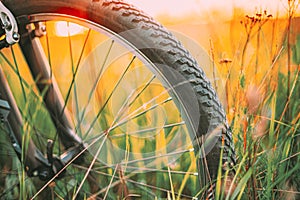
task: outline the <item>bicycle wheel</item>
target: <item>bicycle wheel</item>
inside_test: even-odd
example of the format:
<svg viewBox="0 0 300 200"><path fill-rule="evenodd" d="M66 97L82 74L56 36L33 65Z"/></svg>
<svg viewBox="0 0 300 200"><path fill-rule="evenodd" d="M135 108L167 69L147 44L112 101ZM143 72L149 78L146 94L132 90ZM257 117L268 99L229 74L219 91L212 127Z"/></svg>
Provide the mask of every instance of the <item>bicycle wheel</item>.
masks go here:
<svg viewBox="0 0 300 200"><path fill-rule="evenodd" d="M235 162L232 140L223 109L214 90L202 70L191 56L169 32L147 15L136 8L121 1L69 1L55 0L51 1L37 0L2 1L19 20L21 26L27 26L40 21L46 26L47 32L40 40L50 66L50 72L56 79L65 102L65 108L70 112L75 131L87 147L85 163L74 163L69 165L65 175L51 186L51 197L66 199L100 198L119 199L141 198L145 199L164 198L201 198L217 177L220 160L222 164ZM22 66L26 66L19 47L15 46L1 52L3 66L11 81L19 84L14 87L14 92L23 116L26 120L24 131L24 135L29 134L41 151L46 153L47 139L54 140L54 152L59 155L63 153L64 149L56 130L42 101L44 93L38 91L35 85L37 80L30 77L28 71ZM26 186L27 191L23 190L22 197L36 197L37 188L29 184L30 180L26 179L21 183L9 184ZM3 194L9 194L13 190L9 188ZM208 195L213 196L213 186ZM25 15L26 23L21 21Z"/></svg>

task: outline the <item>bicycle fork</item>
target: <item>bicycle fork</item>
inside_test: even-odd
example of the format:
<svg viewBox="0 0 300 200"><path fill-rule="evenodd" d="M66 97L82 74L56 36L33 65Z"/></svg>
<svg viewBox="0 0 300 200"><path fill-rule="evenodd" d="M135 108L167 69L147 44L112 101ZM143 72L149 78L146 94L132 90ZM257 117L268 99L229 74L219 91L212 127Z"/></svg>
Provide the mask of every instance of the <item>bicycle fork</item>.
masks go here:
<svg viewBox="0 0 300 200"><path fill-rule="evenodd" d="M57 129L58 135L67 150L59 157L53 157L53 142L49 139L47 146L47 156L43 155L30 138L24 147L23 144L23 136L22 132L23 120L20 112L11 91L2 68L0 67L0 113L1 121L10 138L14 148L19 158L24 161L26 173L30 176L38 176L43 180L48 180L61 171L67 164L75 159L84 151L83 144L80 138L76 135L70 119L68 111L65 108L64 101L54 77L52 77L49 64L42 48L38 37L42 36L45 31L41 25L36 23L34 29L30 28L28 19L28 16L18 19L21 30L19 32L21 36L20 41L20 46L34 79L37 80L37 85L41 93L45 91L44 102ZM18 30L16 22L9 10L6 9L0 1L0 8L7 16L7 23L16 28L13 30ZM13 44L4 39L0 41L1 48L7 47ZM5 31L8 36L10 34L15 35L16 32L10 33L7 31L3 25L3 19L1 33ZM15 42L20 39L18 34L18 37Z"/></svg>
<svg viewBox="0 0 300 200"><path fill-rule="evenodd" d="M25 165L23 166L27 172L28 176L38 176L42 180L48 180L50 179L59 172L61 174L60 170L77 156L77 155L82 153L83 148L81 145L75 144L71 147L59 157L53 157L53 148L51 140L48 141L47 150L47 156L43 155L31 139L28 140L28 144L24 145L23 138L22 130L23 124L23 120L7 81L3 70L0 65L0 122L5 131L9 137L11 141L13 147L19 159L22 160ZM23 145L27 147L22 148Z"/></svg>

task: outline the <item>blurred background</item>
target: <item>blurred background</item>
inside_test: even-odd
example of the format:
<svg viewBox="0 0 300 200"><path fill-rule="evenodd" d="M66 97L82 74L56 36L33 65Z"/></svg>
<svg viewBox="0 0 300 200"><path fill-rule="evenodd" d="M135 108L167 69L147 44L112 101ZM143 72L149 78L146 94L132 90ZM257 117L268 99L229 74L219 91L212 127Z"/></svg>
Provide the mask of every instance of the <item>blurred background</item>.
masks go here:
<svg viewBox="0 0 300 200"><path fill-rule="evenodd" d="M239 191L245 194L238 196L243 199L300 199L300 144L299 140L300 110L300 81L299 77L300 61L300 0L228 0L224 1L218 0L166 0L162 1L156 0L129 0L134 4L144 10L165 26L174 31L184 35L184 39L179 38L197 59L199 63L205 70L220 96L227 114L233 133L239 163L237 177Z"/></svg>
<svg viewBox="0 0 300 200"><path fill-rule="evenodd" d="M166 0L162 1L154 0L130 0L128 1L139 7L176 34L184 45L196 58L201 66L205 68L207 74L213 82L222 78L221 82L216 83L215 87L223 88L223 90L218 92L223 102L226 106L229 114L235 109L233 99L240 84L238 80L244 80L243 87L244 92L251 90L255 90L265 95L266 85L276 88L280 80L277 79L279 74L286 75L286 79L281 86L286 87L286 99L290 95L290 91L292 86L292 79L296 77L296 72L299 71L300 53L300 12L299 1L291 0L229 0L225 1L215 0L208 1L202 0L187 0L183 2L179 0Z"/></svg>

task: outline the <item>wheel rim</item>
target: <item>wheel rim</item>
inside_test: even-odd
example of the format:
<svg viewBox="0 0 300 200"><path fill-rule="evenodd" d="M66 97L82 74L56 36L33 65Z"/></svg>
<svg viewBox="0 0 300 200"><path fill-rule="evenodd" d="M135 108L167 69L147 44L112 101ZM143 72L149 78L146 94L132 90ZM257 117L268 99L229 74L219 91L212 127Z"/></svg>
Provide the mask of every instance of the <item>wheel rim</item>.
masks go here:
<svg viewBox="0 0 300 200"><path fill-rule="evenodd" d="M85 191L92 188L83 184L83 179L87 182L84 176L87 171L91 173L103 182L99 190L91 192L98 195L114 197L121 194L125 197L129 191L136 195L162 196L173 195L181 195L192 198L197 191L187 187L188 183L196 186L197 178L196 160L193 151L193 145L190 137L195 135L190 121L184 107L177 107L182 103L170 85L155 68L152 63L142 64L142 62L149 61L142 56L136 57L112 40L106 37L112 33L102 27L89 23L86 28L81 29L82 33L71 34L70 29L66 36L60 35L56 32L51 32L62 18L66 21L66 16L61 16L49 14L32 16L33 20L38 21L42 18L47 27L48 33L41 40L55 76L61 88L62 93L67 103L65 108L71 111L77 132L90 147L88 151L97 158L92 164L93 169L88 171L91 165L83 166L73 165L71 171L78 173L75 178L69 177L56 184L59 185L64 183L73 187L78 186ZM38 127L40 133L33 137L40 148L45 149L45 138L57 139L56 132L46 127ZM13 60L17 50L15 46L9 50L12 57L6 56L8 62L16 64L22 62ZM35 89L31 87L35 81L27 79L20 85L27 85L28 90L36 94ZM67 55L59 55L57 47L52 44L60 44L60 49L64 46L63 42L69 46L62 52L68 52ZM67 196L72 189L65 188L63 192L56 189L56 195ZM30 111L29 98L25 98L26 102L18 102ZM72 47L78 43L84 44L75 53ZM30 118L37 118L45 112L40 101L41 112ZM60 143L56 142L55 149L58 154L62 151ZM83 21L72 18L68 20L83 25ZM23 90L23 96L27 96L27 92ZM17 72L24 75L29 72ZM80 174L78 169L85 169ZM29 111L22 114L31 115ZM71 26L69 22L65 22L67 26ZM109 49L103 52L103 48ZM69 85L66 89L63 85ZM101 68L98 63L102 63Z"/></svg>

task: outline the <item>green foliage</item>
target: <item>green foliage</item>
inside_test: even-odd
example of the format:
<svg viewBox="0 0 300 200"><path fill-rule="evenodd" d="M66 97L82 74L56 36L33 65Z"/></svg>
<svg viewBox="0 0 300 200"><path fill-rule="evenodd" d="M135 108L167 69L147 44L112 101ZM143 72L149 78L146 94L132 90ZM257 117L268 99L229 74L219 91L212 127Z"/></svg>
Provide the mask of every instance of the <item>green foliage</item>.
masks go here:
<svg viewBox="0 0 300 200"><path fill-rule="evenodd" d="M300 33L298 36L297 34L296 42L294 46L291 48L293 49L292 54L293 62L297 65L299 65L300 63Z"/></svg>

